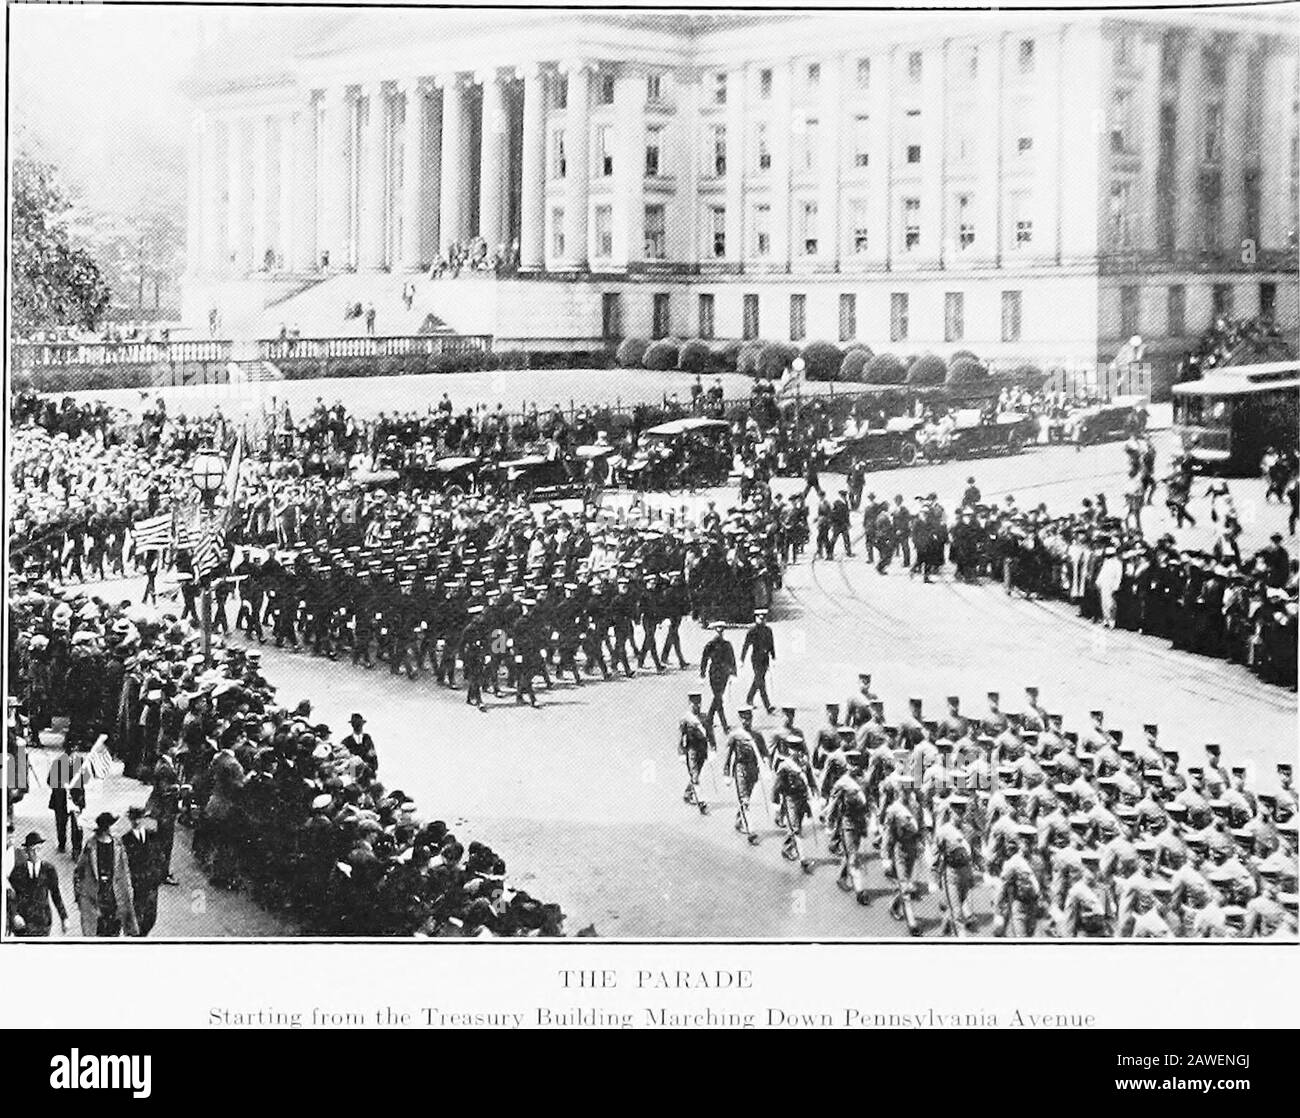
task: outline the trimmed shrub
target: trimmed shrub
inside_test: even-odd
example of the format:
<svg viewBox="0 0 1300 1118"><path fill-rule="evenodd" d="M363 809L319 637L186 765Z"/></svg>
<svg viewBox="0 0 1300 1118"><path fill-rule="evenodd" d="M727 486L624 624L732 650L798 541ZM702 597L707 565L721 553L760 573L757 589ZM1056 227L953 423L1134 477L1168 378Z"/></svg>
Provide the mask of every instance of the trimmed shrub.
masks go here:
<svg viewBox="0 0 1300 1118"><path fill-rule="evenodd" d="M638 368L642 366L646 352L649 347L649 342L645 339L629 337L620 344L616 352L618 366L624 368Z"/></svg>
<svg viewBox="0 0 1300 1118"><path fill-rule="evenodd" d="M957 387L973 385L985 382L990 378L987 368L976 360L969 358L961 358L953 361L948 370L946 380L948 386Z"/></svg>
<svg viewBox="0 0 1300 1118"><path fill-rule="evenodd" d="M744 375L752 376L756 375L757 364L759 355L766 343L759 340L749 340L743 342L738 350L736 371Z"/></svg>
<svg viewBox="0 0 1300 1118"><path fill-rule="evenodd" d="M880 385L899 385L904 382L906 371L901 361L892 354L882 353L869 358L863 370L864 383Z"/></svg>
<svg viewBox="0 0 1300 1118"><path fill-rule="evenodd" d="M838 345L827 341L814 341L805 346L802 354L805 364L805 375L808 380L823 381L832 381L837 380L843 358L843 353Z"/></svg>
<svg viewBox="0 0 1300 1118"><path fill-rule="evenodd" d="M838 380L844 382L861 383L866 380L865 371L868 362L873 358L873 354L869 347L859 345L848 349L843 356L838 373Z"/></svg>
<svg viewBox="0 0 1300 1118"><path fill-rule="evenodd" d="M655 341L646 349L642 363L646 369L656 371L665 371L675 369L678 363L679 353L679 345L675 340L666 338Z"/></svg>
<svg viewBox="0 0 1300 1118"><path fill-rule="evenodd" d="M737 368L739 355L742 348L742 342L734 339L712 343L709 347L709 360L708 365L709 371L718 372L736 372Z"/></svg>
<svg viewBox="0 0 1300 1118"><path fill-rule="evenodd" d="M702 374L708 370L712 356L708 346L704 341L696 339L685 342L681 347L678 357L678 369L690 373Z"/></svg>
<svg viewBox="0 0 1300 1118"><path fill-rule="evenodd" d="M958 350L949 357L949 364L950 368L954 365L963 360L967 360L979 363L979 359L977 355L971 351L967 350Z"/></svg>
<svg viewBox="0 0 1300 1118"><path fill-rule="evenodd" d="M942 358L932 354L924 354L914 360L908 368L905 380L906 384L915 387L938 386L944 383L947 373L947 367Z"/></svg>
<svg viewBox="0 0 1300 1118"><path fill-rule="evenodd" d="M798 348L786 342L770 342L762 347L758 355L756 366L756 375L765 379L778 379L798 354Z"/></svg>

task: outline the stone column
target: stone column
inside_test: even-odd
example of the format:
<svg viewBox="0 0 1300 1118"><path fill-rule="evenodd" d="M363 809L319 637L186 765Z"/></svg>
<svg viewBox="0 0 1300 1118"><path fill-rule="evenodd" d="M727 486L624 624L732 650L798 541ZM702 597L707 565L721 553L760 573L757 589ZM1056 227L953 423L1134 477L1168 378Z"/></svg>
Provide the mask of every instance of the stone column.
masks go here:
<svg viewBox="0 0 1300 1118"><path fill-rule="evenodd" d="M1137 60L1141 79L1134 93L1132 131L1141 160L1137 181L1135 204L1138 219L1134 239L1135 246L1141 251L1152 252L1157 249L1160 218L1159 178L1161 151L1160 137L1161 119L1162 45L1159 35L1140 33Z"/></svg>
<svg viewBox="0 0 1300 1118"><path fill-rule="evenodd" d="M366 101L362 122L360 162L360 234L358 262L361 268L375 269L386 265L384 226L384 217L386 190L385 157L387 126L387 98L381 83L373 83L363 90Z"/></svg>
<svg viewBox="0 0 1300 1118"><path fill-rule="evenodd" d="M427 228L429 223L428 188L429 162L425 144L429 111L428 93L419 78L409 78L401 84L400 91L404 99L403 141L402 154L401 240L400 263L403 268L415 270L428 260Z"/></svg>
<svg viewBox="0 0 1300 1118"><path fill-rule="evenodd" d="M1248 120L1248 79L1249 57L1241 36L1235 36L1226 59L1224 94L1222 172L1222 247L1225 252L1240 254L1246 233L1245 160Z"/></svg>
<svg viewBox="0 0 1300 1118"><path fill-rule="evenodd" d="M481 147L480 154L478 235L482 237L490 254L505 244L508 210L509 126L503 81L495 69L479 74L483 90L481 121Z"/></svg>
<svg viewBox="0 0 1300 1118"><path fill-rule="evenodd" d="M221 156L222 126L208 116L204 121L202 141L201 179L199 186L202 194L201 213L201 241L198 246L197 269L209 275L222 271L225 257L227 209L227 183Z"/></svg>
<svg viewBox="0 0 1300 1118"><path fill-rule="evenodd" d="M867 262L877 266L888 266L893 253L894 205L892 176L894 143L893 116L896 110L893 93L896 86L895 72L898 51L896 47L889 47L884 52L871 54L871 79L868 102L871 139L867 177L866 207L868 224ZM986 117L995 117L997 113L988 113Z"/></svg>
<svg viewBox="0 0 1300 1118"><path fill-rule="evenodd" d="M743 261L747 255L744 187L748 154L746 150L746 103L748 95L748 70L744 64L729 69L727 77L727 104L725 116L726 138L726 165L725 188L727 260L738 263Z"/></svg>
<svg viewBox="0 0 1300 1118"><path fill-rule="evenodd" d="M921 220L919 253L912 254L918 264L935 265L943 260L945 192L944 187L944 138L947 109L945 95L947 81L948 41L944 40L940 47L923 51L920 142L921 147L920 190Z"/></svg>
<svg viewBox="0 0 1300 1118"><path fill-rule="evenodd" d="M1002 81L1006 35L997 33L979 44L978 51L975 101L977 120L973 123L975 179L972 204L975 240L966 254L971 261L987 264L1000 261L1002 228L1001 199L1004 137L1002 127L1004 112Z"/></svg>
<svg viewBox="0 0 1300 1118"><path fill-rule="evenodd" d="M1199 223L1201 208L1200 170L1203 153L1202 115L1205 89L1203 78L1201 40L1190 34L1183 49L1179 73L1177 108L1174 205L1175 209L1175 249L1182 251L1200 248Z"/></svg>
<svg viewBox="0 0 1300 1118"><path fill-rule="evenodd" d="M771 157L771 190L769 196L771 211L771 259L776 266L788 268L791 258L791 229L790 206L792 102L792 63L786 59L775 63L773 67L772 113L770 131Z"/></svg>
<svg viewBox="0 0 1300 1118"><path fill-rule="evenodd" d="M1261 110L1260 165L1260 236L1262 249L1288 250L1288 235L1296 226L1296 218L1291 203L1291 184L1290 147L1295 134L1295 119L1290 108L1297 95L1297 63L1288 43L1278 40L1269 43L1264 52L1261 88L1264 92Z"/></svg>
<svg viewBox="0 0 1300 1118"><path fill-rule="evenodd" d="M323 142L318 174L323 178L322 203L318 243L318 261L328 256L329 269L340 270L346 266L348 254L350 160L352 155L350 119L352 101L346 86L336 86L326 90L324 99Z"/></svg>
<svg viewBox="0 0 1300 1118"><path fill-rule="evenodd" d="M228 219L226 252L229 271L236 275L243 275L250 269L252 253L250 199L251 176L247 159L246 122L233 117L228 125L227 163Z"/></svg>
<svg viewBox="0 0 1300 1118"><path fill-rule="evenodd" d="M612 264L617 267L642 260L644 255L644 166L646 70L635 63L623 63L615 79L614 178L612 197L612 233L613 241Z"/></svg>
<svg viewBox="0 0 1300 1118"><path fill-rule="evenodd" d="M842 97L844 57L837 55L824 60L822 67L821 96L818 112L821 121L822 151L817 153L819 185L818 198L818 257L821 262L838 268L841 251L840 213L841 179L844 163L842 138L844 110Z"/></svg>
<svg viewBox="0 0 1300 1118"><path fill-rule="evenodd" d="M253 271L262 271L265 267L266 252L272 247L272 217L275 205L270 169L270 152L272 136L271 117L260 115L253 120L251 140L253 146L252 159L252 220L251 224L252 262Z"/></svg>
<svg viewBox="0 0 1300 1118"><path fill-rule="evenodd" d="M565 264L576 269L586 268L588 262L590 89L591 65L581 60L568 63L566 69L568 84L565 123L565 150L566 166L565 189Z"/></svg>
<svg viewBox="0 0 1300 1118"><path fill-rule="evenodd" d="M1064 25L1056 29L1046 29L1035 38L1036 57L1032 77L1034 105L1033 156L1034 160L1033 185L1034 234L1032 248L1032 256L1055 260L1060 252L1062 166L1059 159L1062 128L1061 82L1062 78L1061 56ZM1102 89L1113 89L1109 57L1104 72L1097 76Z"/></svg>
<svg viewBox="0 0 1300 1118"><path fill-rule="evenodd" d="M187 152L187 196L185 242L186 273L192 275L202 272L204 242L204 154L205 116L196 112L191 122Z"/></svg>
<svg viewBox="0 0 1300 1118"><path fill-rule="evenodd" d="M441 173L439 215L439 248L442 255L447 256L453 246L464 239L464 192L467 188L467 170L470 144L465 102L465 92L458 74L446 74L439 77L443 93L441 144Z"/></svg>
<svg viewBox="0 0 1300 1118"><path fill-rule="evenodd" d="M317 102L311 94L294 118L296 161L292 199L293 243L291 266L296 271L313 271L320 265L316 249L317 235Z"/></svg>
<svg viewBox="0 0 1300 1118"><path fill-rule="evenodd" d="M545 78L540 64L533 63L521 68L518 73L524 84L521 187L520 266L522 270L533 271L541 270L544 265L545 233Z"/></svg>
<svg viewBox="0 0 1300 1118"><path fill-rule="evenodd" d="M300 226L295 208L298 204L300 174L299 133L298 113L287 113L280 116L278 123L279 166L276 247L285 270L292 270L298 255L297 242Z"/></svg>

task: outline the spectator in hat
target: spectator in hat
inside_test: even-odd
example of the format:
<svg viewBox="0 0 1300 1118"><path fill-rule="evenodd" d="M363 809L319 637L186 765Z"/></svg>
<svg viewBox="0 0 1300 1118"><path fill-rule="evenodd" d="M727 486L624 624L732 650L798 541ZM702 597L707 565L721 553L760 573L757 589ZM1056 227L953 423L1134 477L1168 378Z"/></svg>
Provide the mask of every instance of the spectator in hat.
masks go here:
<svg viewBox="0 0 1300 1118"><path fill-rule="evenodd" d="M84 838L77 814L86 807L85 783L86 773L81 757L74 754L74 742L70 735L64 735L61 754L52 761L47 774L47 781L50 791L48 806L54 813L59 854L66 851L69 836L71 840L71 854L74 860L79 858Z"/></svg>
<svg viewBox="0 0 1300 1118"><path fill-rule="evenodd" d="M110 831L118 816L106 811L96 817L94 835L83 849L74 872L74 900L80 912L82 935L88 937L117 937L125 931L127 935L137 935L137 925L129 865L121 842Z"/></svg>
<svg viewBox="0 0 1300 1118"><path fill-rule="evenodd" d="M9 899L11 925L16 935L26 937L49 937L52 925L51 907L57 912L62 930L66 932L67 913L60 891L57 872L54 866L42 860L41 849L45 841L38 832L32 831L26 837L23 844L24 859L15 865L8 878L12 893Z"/></svg>
<svg viewBox="0 0 1300 1118"><path fill-rule="evenodd" d="M364 729L366 721L360 713L353 713L350 717L351 732L343 738L342 743L353 755L361 759L376 775L378 768L377 752L371 737Z"/></svg>
<svg viewBox="0 0 1300 1118"><path fill-rule="evenodd" d="M154 822L143 807L130 807L127 813L132 828L120 839L125 850L137 918L137 936L148 936L157 919L158 889L165 875L162 870L161 859L163 852L162 845L154 832Z"/></svg>

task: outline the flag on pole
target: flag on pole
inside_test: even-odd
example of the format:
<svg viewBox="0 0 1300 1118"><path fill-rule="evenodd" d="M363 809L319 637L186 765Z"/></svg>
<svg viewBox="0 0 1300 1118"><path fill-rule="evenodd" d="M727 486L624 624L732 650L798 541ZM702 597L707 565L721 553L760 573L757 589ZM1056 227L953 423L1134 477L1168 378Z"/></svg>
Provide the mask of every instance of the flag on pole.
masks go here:
<svg viewBox="0 0 1300 1118"><path fill-rule="evenodd" d="M202 580L218 567L225 558L226 544L224 521L224 515L214 514L203 518L193 559L194 573L196 578Z"/></svg>
<svg viewBox="0 0 1300 1118"><path fill-rule="evenodd" d="M228 511L234 507L238 486L243 448L243 438L237 438L234 445L226 472L222 496L222 503Z"/></svg>
<svg viewBox="0 0 1300 1118"><path fill-rule="evenodd" d="M198 514L198 506L190 506L176 509L174 532L175 551L193 551L198 542L199 535Z"/></svg>
<svg viewBox="0 0 1300 1118"><path fill-rule="evenodd" d="M173 515L170 511L137 522L132 526L137 550L141 551L152 550L162 550L170 544L172 539Z"/></svg>

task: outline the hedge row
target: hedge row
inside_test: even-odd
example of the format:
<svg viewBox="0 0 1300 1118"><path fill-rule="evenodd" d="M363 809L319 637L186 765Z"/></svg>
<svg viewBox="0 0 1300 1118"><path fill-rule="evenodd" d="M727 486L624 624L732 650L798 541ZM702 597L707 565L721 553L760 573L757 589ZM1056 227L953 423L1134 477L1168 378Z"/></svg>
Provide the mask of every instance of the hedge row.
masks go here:
<svg viewBox="0 0 1300 1118"><path fill-rule="evenodd" d="M947 386L973 387L993 378L1000 382L1040 384L1044 374L1036 367L1027 363L994 376L972 351L959 350L947 360L929 353L901 359L889 353L875 354L870 347L856 342L845 348L828 341L817 340L800 347L789 342L756 340L716 342L699 339L688 340L627 338L619 345L615 360L620 368L645 368L658 371L675 369L696 374L731 372L770 379L778 379L798 356L803 358L808 380L887 385L905 385L912 388Z"/></svg>

